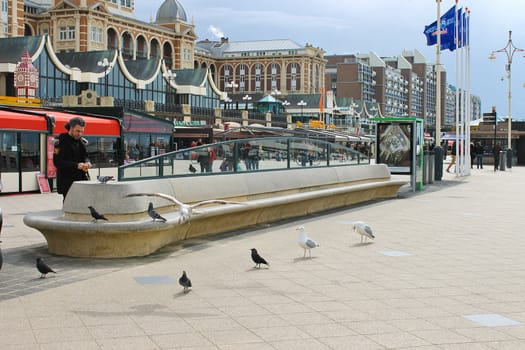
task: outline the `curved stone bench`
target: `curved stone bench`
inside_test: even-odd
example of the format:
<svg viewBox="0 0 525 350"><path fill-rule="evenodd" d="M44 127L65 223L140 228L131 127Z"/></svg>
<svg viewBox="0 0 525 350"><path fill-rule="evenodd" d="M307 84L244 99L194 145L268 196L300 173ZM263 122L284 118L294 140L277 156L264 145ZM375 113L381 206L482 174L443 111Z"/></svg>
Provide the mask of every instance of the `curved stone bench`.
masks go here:
<svg viewBox="0 0 525 350"><path fill-rule="evenodd" d="M75 182L71 188L62 210L48 211L27 214L24 218L25 224L38 230L46 237L50 253L79 257L123 257L147 255L168 244L190 238L220 233L254 225L282 220L377 199L394 198L405 181L391 179L389 171L385 164L344 167L297 169L269 172L259 172L148 180L102 184L91 181ZM158 197L123 197L128 194L138 192L159 192L171 195L185 203L193 203L209 199L223 199L242 203L198 207L200 214L193 216L189 223L178 224L179 215L173 203ZM166 223L152 220L147 213L148 202L152 202L157 211L167 219ZM110 220L94 223L87 209L91 205Z"/></svg>

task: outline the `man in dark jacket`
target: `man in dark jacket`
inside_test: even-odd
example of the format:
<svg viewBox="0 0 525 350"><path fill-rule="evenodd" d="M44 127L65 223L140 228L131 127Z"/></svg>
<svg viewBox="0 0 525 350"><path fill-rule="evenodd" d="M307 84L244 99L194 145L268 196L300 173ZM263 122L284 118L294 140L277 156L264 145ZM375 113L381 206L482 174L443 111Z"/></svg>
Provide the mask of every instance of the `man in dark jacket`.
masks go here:
<svg viewBox="0 0 525 350"><path fill-rule="evenodd" d="M55 142L53 162L57 169L57 192L65 197L74 181L85 180L89 179L88 169L92 166L87 157L87 140L81 137L83 136L85 125L84 119L78 117L74 117L65 125L67 132L60 134Z"/></svg>

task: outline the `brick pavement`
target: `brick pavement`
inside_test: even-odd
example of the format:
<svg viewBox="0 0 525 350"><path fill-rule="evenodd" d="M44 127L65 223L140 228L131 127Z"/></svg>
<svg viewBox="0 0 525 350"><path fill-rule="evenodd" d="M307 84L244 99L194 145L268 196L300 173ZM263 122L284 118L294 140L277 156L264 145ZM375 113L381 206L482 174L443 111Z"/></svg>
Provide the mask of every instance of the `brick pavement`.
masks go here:
<svg viewBox="0 0 525 350"><path fill-rule="evenodd" d="M525 349L525 262L523 230L525 220L520 213L525 192L525 168L515 167L509 171L495 173L487 167L483 170L474 169L471 177L461 178L445 173L443 181L434 183L421 192L402 191L398 199L382 201L252 229L207 240L197 240L170 246L148 257L127 259L78 259L54 256L47 253L44 239L38 232L23 225L22 219L25 212L60 208L61 200L57 194L4 196L0 200L4 213L3 243L4 265L0 273L0 342L2 349L375 349ZM341 222L357 219L367 221L376 230L376 241L359 245L360 238ZM313 259L303 259L303 251L297 244L298 232L294 229L300 224L304 225L309 235L322 245L312 251ZM36 256L42 256L59 272L42 281L33 264ZM254 270L248 253L253 246L272 264L269 269ZM194 289L185 295L176 281L184 268L193 281Z"/></svg>

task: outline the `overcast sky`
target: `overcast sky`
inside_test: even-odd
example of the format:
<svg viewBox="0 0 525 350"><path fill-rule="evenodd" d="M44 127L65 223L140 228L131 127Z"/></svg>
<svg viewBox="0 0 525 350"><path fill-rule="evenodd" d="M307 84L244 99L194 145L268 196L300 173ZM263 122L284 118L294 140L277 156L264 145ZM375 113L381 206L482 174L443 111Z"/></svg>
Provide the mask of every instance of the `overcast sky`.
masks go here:
<svg viewBox="0 0 525 350"><path fill-rule="evenodd" d="M199 40L216 39L222 35L234 41L280 39L291 39L301 45L308 43L324 49L327 55L350 53L365 53L374 52L380 56L399 56L403 50L418 50L426 57L428 62L435 62L435 46L427 46L423 33L424 27L436 19L437 9L436 0L324 0L320 1L304 0L269 0L263 1L243 0L179 0L186 12L189 22L194 21ZM499 116L507 116L508 83L506 79L505 66L507 58L505 53L497 54L497 61L490 61L488 57L491 51L504 48L507 44L509 30L513 30L512 37L515 46L525 49L525 0L475 0L465 1L459 0L458 5L471 9L470 25L471 37L471 93L481 97L483 112L487 112L495 105ZM525 119L525 63L524 52L515 52L512 65L512 118ZM164 0L135 0L136 17L144 21L155 20L157 11ZM452 51L442 51L442 61L448 74L447 81L455 85L456 55ZM442 0L441 5L441 15L456 3L452 0Z"/></svg>

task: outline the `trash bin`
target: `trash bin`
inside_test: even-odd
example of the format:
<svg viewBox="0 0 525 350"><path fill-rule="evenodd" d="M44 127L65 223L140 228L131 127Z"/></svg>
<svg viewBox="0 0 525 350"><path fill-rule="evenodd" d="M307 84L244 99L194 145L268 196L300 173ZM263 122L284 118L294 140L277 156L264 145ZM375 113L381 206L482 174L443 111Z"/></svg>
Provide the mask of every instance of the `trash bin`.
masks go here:
<svg viewBox="0 0 525 350"><path fill-rule="evenodd" d="M506 156L507 152L505 151L500 151L500 159L499 170L501 171L505 171L506 169Z"/></svg>
<svg viewBox="0 0 525 350"><path fill-rule="evenodd" d="M507 168L512 168L513 156L513 152L511 148L509 148L505 151L507 152L506 158L507 162Z"/></svg>

